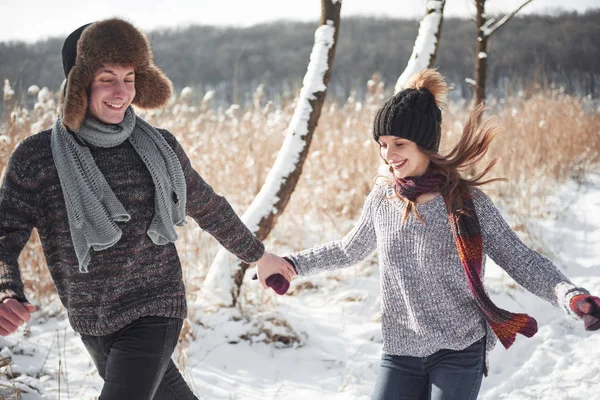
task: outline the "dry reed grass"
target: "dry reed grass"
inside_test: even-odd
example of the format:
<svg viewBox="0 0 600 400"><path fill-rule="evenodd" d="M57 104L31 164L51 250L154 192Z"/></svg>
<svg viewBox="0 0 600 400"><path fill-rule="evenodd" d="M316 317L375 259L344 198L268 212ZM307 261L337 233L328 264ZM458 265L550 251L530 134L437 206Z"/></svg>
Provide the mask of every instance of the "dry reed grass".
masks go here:
<svg viewBox="0 0 600 400"><path fill-rule="evenodd" d="M493 175L508 178L510 183L494 183L487 190L500 206L521 219L545 213L545 197L569 177L580 181L588 172L598 169L600 149L600 113L589 100L574 97L555 89L515 95L501 104L493 103L489 106L502 130L492 146L489 156L499 156L502 160ZM379 164L378 151L371 134L373 116L385 97L385 86L375 75L368 85L368 97L360 102L352 96L343 104L326 103L299 183L285 212L280 218L267 243L270 249L299 249L303 247L303 238L308 230L326 240L332 235L342 236L360 212L363 201L370 189ZM259 190L276 156L295 106L294 100L277 105L265 100L260 90L255 93L253 104L246 107L231 105L228 109L211 107L211 93L206 93L202 101L191 105L187 88L166 109L144 115L149 122L172 131L180 140L197 170L218 192L225 195L241 215ZM56 115L55 95L46 89L38 90L33 89L29 95L38 97L32 110L18 106L14 94L5 93L4 100L7 111L0 121L0 171L4 171L9 156L17 143L27 136L50 127ZM182 239L178 242L190 297L197 291L218 248L215 240L191 227L180 230ZM35 234L20 258L22 273L29 293L40 305L54 301L54 288L47 272L38 239ZM465 104L449 104L444 116L442 150L448 149L457 139L468 116Z"/></svg>

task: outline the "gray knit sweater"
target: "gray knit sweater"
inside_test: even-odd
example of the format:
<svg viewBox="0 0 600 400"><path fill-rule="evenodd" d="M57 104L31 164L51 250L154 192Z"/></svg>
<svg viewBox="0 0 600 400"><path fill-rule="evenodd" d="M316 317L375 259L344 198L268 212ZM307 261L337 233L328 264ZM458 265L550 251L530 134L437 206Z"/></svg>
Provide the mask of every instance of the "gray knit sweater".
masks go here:
<svg viewBox="0 0 600 400"><path fill-rule="evenodd" d="M63 194L52 155L49 130L32 136L20 143L11 156L0 192L0 301L9 297L26 301L17 260L34 227L38 230L48 267L74 330L88 335L104 335L117 331L139 317L152 315L179 318L186 317L186 299L180 262L174 243L157 246L146 233L155 213L153 180L145 165L129 141L111 148L89 147L93 158L111 188L131 217L130 221L118 223L123 233L119 242L105 250L92 252L88 273L79 273L77 257L73 248ZM262 256L265 247L243 224L224 197L217 195L192 167L188 158L174 136L165 130L159 130L178 157L185 176L187 191L187 214L231 252L246 262L254 262Z"/></svg>
<svg viewBox="0 0 600 400"><path fill-rule="evenodd" d="M494 347L497 339L478 311L467 282L450 227L443 198L439 196L428 202L416 206L425 223L420 222L411 214L403 227L401 221L405 206L395 195L391 185L381 185L374 188L367 198L358 224L342 239L289 255L301 276L357 264L377 249L380 264L383 344L383 352L387 354L423 357L442 349L462 350L487 334L487 351ZM507 224L489 198L480 190L472 189L472 195L482 230L484 253L490 257L523 287L556 306L561 306L574 315L569 307L569 301L576 294L588 292L575 286L546 258L525 246Z"/></svg>

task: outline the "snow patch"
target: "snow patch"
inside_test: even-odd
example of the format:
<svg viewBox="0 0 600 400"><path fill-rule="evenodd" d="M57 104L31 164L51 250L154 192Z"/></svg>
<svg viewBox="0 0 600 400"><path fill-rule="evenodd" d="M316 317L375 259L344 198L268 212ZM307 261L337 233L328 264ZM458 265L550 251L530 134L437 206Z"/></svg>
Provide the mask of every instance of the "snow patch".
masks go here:
<svg viewBox="0 0 600 400"><path fill-rule="evenodd" d="M379 308L380 280L374 257L354 267L295 279L289 295L278 297L266 293L252 291L252 304L244 306L245 317L235 307L216 311L194 308L192 330L195 337L186 350L184 376L198 395L207 400L256 400L271 399L368 400L377 378L382 347ZM600 333L584 331L582 322L505 280L501 269L488 260L485 283L494 302L500 307L530 314L538 320L540 330L533 338L519 337L509 351L498 345L490 354L490 374L483 381L479 400L526 399L589 400L598 398L600 369ZM31 320L12 335L0 339L0 356L12 358L11 370L22 374L17 378L0 377L0 386L21 388L27 392L22 394L23 400L68 399L92 400L98 397L102 383L80 339L63 317L46 319L36 312ZM556 193L554 201L564 212L557 217L538 221L537 232L557 254L552 258L574 283L585 287L594 295L600 292L600 175L592 175L583 183L569 182ZM309 228L320 234L303 236L303 245L318 245L324 232L331 240L338 234L334 228L323 231L325 224L321 221L312 221ZM297 334L301 341L290 346L280 346L269 338ZM343 228L350 228L354 222L348 219Z"/></svg>

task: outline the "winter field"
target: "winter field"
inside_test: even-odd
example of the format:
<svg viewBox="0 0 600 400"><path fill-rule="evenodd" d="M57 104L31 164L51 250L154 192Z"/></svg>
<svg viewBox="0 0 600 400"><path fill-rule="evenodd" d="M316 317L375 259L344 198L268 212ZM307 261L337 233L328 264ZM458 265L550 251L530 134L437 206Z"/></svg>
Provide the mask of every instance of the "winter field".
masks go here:
<svg viewBox="0 0 600 400"><path fill-rule="evenodd" d="M190 220L178 243L186 280L190 311L174 358L200 399L368 399L377 375L382 346L379 313L379 280L376 255L354 267L312 277L295 279L288 295L279 297L250 280L253 270L248 270L236 308L218 307L202 287L219 245ZM532 88L500 102L490 102L488 110L502 130L489 153L501 160L493 175L509 180L484 187L525 242L554 261L567 277L600 295L600 111L594 100L571 97L557 89ZM379 161L371 130L374 113L391 90L375 77L368 84L367 99L350 98L340 103L326 102L297 188L266 242L267 249L281 255L342 237L353 225L378 172ZM154 125L169 129L179 138L199 173L242 214L259 191L275 159L295 109L297 98L274 105L257 90L250 104L220 108L211 105L212 94L183 89L167 109L144 116ZM585 332L582 323L521 289L489 260L485 284L498 306L527 312L539 321L539 333L530 340L521 336L508 352L498 345L491 355L490 375L483 382L480 399L600 400L600 333ZM76 333L72 331L55 293L34 234L19 260L30 300L39 308L31 321L10 337L0 338L0 398L45 399L96 399L103 384ZM56 115L56 95L47 89L31 88L28 94L14 94L7 83L4 88L5 115L0 116L0 170L4 169L9 155L22 138L49 127ZM451 148L468 116L465 103L450 103L445 111L442 150ZM19 99L36 100L33 107L18 107Z"/></svg>

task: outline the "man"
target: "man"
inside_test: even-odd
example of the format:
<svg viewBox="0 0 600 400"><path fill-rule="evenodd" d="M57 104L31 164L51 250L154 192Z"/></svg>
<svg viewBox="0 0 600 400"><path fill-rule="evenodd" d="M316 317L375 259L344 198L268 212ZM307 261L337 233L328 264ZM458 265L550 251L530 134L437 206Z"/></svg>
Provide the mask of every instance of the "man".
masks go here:
<svg viewBox="0 0 600 400"><path fill-rule="evenodd" d="M66 82L61 98L60 114L53 128L25 139L11 155L0 194L0 335L8 335L29 319L34 308L25 297L17 260L33 229L37 228L49 269L73 329L79 333L104 381L100 399L196 399L171 359L187 310L180 262L174 243L177 237L174 227L184 225L187 214L230 251L246 262L258 262L265 276L280 273L289 281L295 272L285 261L264 251L264 246L242 223L224 197L217 195L192 167L183 149L171 133L155 128L136 116L131 104L150 110L165 105L171 97L172 83L154 64L152 52L146 36L128 22L120 19L109 19L80 27L65 40L62 53Z"/></svg>

